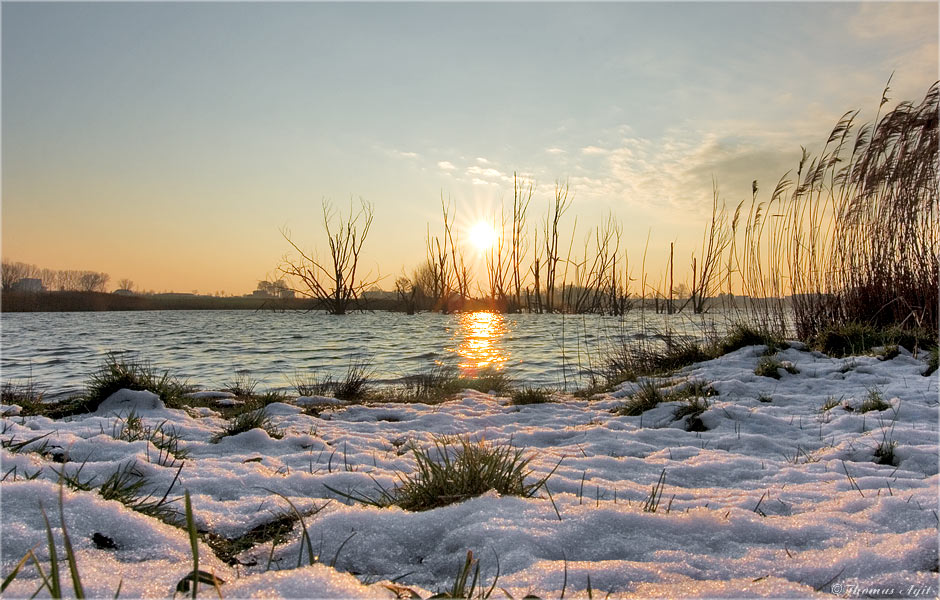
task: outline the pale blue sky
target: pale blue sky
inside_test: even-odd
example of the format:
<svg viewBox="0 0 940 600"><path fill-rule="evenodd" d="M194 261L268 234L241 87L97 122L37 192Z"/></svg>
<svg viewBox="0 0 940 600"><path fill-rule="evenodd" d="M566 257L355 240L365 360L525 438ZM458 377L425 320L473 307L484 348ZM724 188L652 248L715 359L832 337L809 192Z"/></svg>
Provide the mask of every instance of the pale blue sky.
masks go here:
<svg viewBox="0 0 940 600"><path fill-rule="evenodd" d="M918 100L937 77L938 4L710 3L490 4L161 3L23 4L2 3L3 257L52 267L95 269L134 279L142 288L244 292L271 271L287 248L278 230L286 224L305 247L316 241L321 198L332 198L342 207L359 195L375 205L376 219L366 250L368 267L392 277L422 260L427 223L437 226L441 193L457 202L459 224L467 224L511 196L513 170L531 175L538 185L529 220L539 220L556 179L570 179L581 233L611 210L624 224L632 262L638 262L649 230L655 268L671 240L686 257L699 243L714 176L729 204L749 196L753 178L767 191L799 159L800 145L817 148L841 113L858 107L870 119L893 70L892 98Z"/></svg>

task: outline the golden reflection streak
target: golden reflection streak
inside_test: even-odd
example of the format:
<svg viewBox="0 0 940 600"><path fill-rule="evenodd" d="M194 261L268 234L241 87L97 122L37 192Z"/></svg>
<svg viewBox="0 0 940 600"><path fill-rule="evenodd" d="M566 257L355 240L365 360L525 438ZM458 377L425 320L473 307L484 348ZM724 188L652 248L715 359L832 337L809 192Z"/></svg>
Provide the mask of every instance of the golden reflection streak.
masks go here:
<svg viewBox="0 0 940 600"><path fill-rule="evenodd" d="M460 358L459 366L461 370L472 374L481 369L499 369L508 357L499 342L506 332L506 324L501 313L481 312L463 313L459 315L460 328L458 334L460 340L456 351Z"/></svg>

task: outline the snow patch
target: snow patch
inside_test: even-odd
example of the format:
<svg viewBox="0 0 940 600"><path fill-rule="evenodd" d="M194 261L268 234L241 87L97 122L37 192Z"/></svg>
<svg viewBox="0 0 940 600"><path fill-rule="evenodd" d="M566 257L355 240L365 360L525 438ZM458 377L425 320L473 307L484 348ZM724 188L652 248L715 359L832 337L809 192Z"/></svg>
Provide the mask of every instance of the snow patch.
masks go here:
<svg viewBox="0 0 940 600"><path fill-rule="evenodd" d="M164 410L165 405L158 395L152 392L145 390L136 391L127 389L121 389L111 395L100 403L96 411L98 415L115 414L126 415L133 412L139 415L143 413Z"/></svg>

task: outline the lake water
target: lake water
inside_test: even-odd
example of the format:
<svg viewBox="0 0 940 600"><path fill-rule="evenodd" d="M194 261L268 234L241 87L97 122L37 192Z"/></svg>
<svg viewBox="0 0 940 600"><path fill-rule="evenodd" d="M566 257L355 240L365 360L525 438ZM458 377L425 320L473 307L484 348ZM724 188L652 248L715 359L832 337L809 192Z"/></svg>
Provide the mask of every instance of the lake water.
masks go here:
<svg viewBox="0 0 940 600"><path fill-rule="evenodd" d="M704 323L685 314L668 316L637 310L624 317L605 317L594 315L504 315L481 312L444 315L431 313L414 315L380 312L334 316L322 313L226 311L143 311L135 312L4 313L1 318L0 376L4 382L32 380L51 394L79 392L90 374L99 368L109 352L123 352L204 389L217 389L243 371L262 382L257 389L288 389L290 379L296 375L342 376L351 362L368 360L378 381L391 384L406 376L428 372L440 365L455 366L468 375L485 366L503 369L517 384L573 389L588 383L588 372L601 367L606 353L623 338L634 339L665 329L698 336Z"/></svg>

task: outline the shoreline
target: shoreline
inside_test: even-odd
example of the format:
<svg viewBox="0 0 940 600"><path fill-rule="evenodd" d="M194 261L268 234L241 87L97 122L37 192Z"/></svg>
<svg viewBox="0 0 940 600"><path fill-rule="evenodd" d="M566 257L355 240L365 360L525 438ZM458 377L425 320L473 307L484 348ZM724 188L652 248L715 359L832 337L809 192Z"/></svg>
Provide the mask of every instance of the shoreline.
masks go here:
<svg viewBox="0 0 940 600"><path fill-rule="evenodd" d="M123 579L122 593L131 596L168 596L191 564L188 533L115 500L104 500L98 486L114 472L134 472L151 500L190 493L199 540L200 569L220 577L223 596L394 598L397 592L422 598L450 589L469 549L480 566L479 586L505 588L516 598L531 592L541 597L611 593L611 597L826 596L841 589L938 590L937 375L921 376L928 363L906 352L834 358L793 343L787 348L752 345L663 374L621 383L587 398L555 393L533 404L515 404L513 394L463 390L438 403L340 404L322 396L281 397L263 406L265 419L249 430L235 430L239 407L230 395L208 393L190 408L171 409L150 392L120 392L95 412L52 421L44 417L4 416L3 483L4 577L28 549L45 539L39 500L57 523L58 470L88 487L63 490L63 512L87 595L111 595ZM412 448L430 450L446 435L516 450L531 459L528 483L547 476L546 487L528 498L490 492L431 510L414 511L355 503L343 493L375 498L416 474ZM6 596L29 596L41 583L28 567L13 581ZM289 525L274 538L261 535L281 519ZM113 541L114 549L96 548L93 533ZM651 389L656 401L632 411ZM152 433L158 429L173 436L175 447ZM49 564L41 542L36 552L45 569ZM179 518L182 500L168 506ZM760 366L770 359L780 364L775 370ZM199 593L215 594L210 584Z"/></svg>
<svg viewBox="0 0 940 600"><path fill-rule="evenodd" d="M7 292L0 293L0 313L43 312L103 312L184 310L306 311L327 312L318 300L307 298L262 298L247 296L218 297L175 293L130 296L98 292ZM399 299L386 297L382 298L367 298L360 300L358 307L348 313L379 311L408 313L408 302ZM485 299L471 298L461 302L453 300L445 313L476 311L500 312L506 314L540 314L524 310L511 313L501 309L497 304ZM633 310L654 310L666 314L666 300L645 299L629 299L630 305L625 312ZM687 298L674 300L676 311L672 314L693 314ZM724 308L726 301L720 298L707 298L705 306L706 310ZM414 314L443 311L426 308L414 309ZM749 303L749 299L744 296L735 296L733 302ZM564 314L602 314L593 312Z"/></svg>

